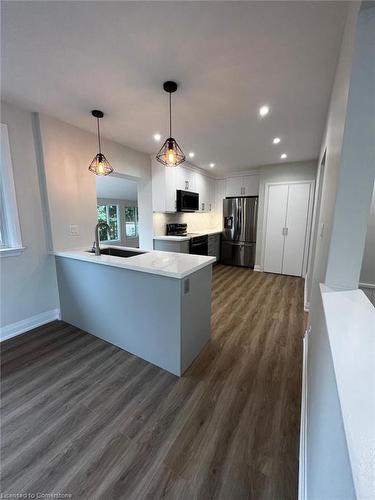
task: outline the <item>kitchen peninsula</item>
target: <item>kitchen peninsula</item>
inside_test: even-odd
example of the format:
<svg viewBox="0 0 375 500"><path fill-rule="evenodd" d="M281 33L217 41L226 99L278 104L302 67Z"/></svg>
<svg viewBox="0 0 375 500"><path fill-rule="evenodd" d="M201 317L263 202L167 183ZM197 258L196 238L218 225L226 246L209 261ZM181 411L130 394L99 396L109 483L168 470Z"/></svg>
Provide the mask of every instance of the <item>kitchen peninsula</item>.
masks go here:
<svg viewBox="0 0 375 500"><path fill-rule="evenodd" d="M211 281L212 265L215 261L215 257L154 251L144 252L140 250L138 255L125 258L111 255L96 256L84 249L55 252L57 275L61 307L61 319L148 361L180 377L197 356L210 337L211 301ZM134 252L134 248L118 247L110 247L116 249Z"/></svg>

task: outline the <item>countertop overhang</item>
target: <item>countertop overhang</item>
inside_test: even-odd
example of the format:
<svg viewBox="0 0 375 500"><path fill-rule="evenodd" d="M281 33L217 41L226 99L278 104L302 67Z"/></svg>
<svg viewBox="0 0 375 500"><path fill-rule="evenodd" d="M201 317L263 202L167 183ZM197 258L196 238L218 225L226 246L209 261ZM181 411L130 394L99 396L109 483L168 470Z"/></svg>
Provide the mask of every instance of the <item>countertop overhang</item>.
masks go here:
<svg viewBox="0 0 375 500"><path fill-rule="evenodd" d="M211 265L216 261L215 257L160 251L149 251L130 247L126 247L111 245L101 245L101 248L116 248L138 252L141 254L126 258L107 255L95 256L97 255L88 252L88 249L84 248L62 251L55 251L51 253L57 257L63 257L92 263L120 268L178 279L182 279L199 270L209 265Z"/></svg>
<svg viewBox="0 0 375 500"><path fill-rule="evenodd" d="M193 236L191 235L183 236L161 235L159 236L154 236L153 239L155 240L176 241L180 242L183 241L189 241ZM222 229L217 230L195 231L193 231L193 235L197 236L200 235L209 235L220 234L222 233Z"/></svg>

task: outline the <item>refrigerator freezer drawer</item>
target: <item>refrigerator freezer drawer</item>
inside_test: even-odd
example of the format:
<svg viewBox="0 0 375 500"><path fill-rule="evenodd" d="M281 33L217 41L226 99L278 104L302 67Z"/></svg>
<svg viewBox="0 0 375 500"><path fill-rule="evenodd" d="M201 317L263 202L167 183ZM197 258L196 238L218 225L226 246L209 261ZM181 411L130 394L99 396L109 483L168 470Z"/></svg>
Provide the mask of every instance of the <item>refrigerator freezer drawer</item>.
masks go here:
<svg viewBox="0 0 375 500"><path fill-rule="evenodd" d="M255 259L256 243L233 243L226 241L222 241L221 250L221 263L223 264L240 266L253 268L255 263Z"/></svg>

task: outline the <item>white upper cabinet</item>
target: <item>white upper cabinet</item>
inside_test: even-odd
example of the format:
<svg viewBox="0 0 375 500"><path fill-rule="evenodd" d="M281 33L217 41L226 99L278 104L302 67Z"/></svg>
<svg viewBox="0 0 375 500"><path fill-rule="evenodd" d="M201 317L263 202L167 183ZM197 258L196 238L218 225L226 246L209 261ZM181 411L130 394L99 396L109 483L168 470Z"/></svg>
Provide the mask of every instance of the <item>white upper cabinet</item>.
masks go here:
<svg viewBox="0 0 375 500"><path fill-rule="evenodd" d="M209 177L203 173L179 166L177 167L165 167L154 159L152 162L152 186L153 208L153 212L176 212L176 190L183 190L199 193L199 212L212 212L216 210L222 211L222 200L225 196L225 180L218 181ZM221 191L219 195L221 201L217 201L217 193L216 184L220 181Z"/></svg>
<svg viewBox="0 0 375 500"><path fill-rule="evenodd" d="M251 196L257 196L259 193L259 174L253 174L251 175L230 177L226 179L226 197Z"/></svg>
<svg viewBox="0 0 375 500"><path fill-rule="evenodd" d="M171 167L166 167L155 160L152 160L152 190L153 212L176 212L176 169Z"/></svg>
<svg viewBox="0 0 375 500"><path fill-rule="evenodd" d="M196 192L196 172L182 166L177 167L173 168L176 172L176 180L177 182L176 189L194 192Z"/></svg>
<svg viewBox="0 0 375 500"><path fill-rule="evenodd" d="M195 185L196 191L199 195L199 212L209 212L214 211L215 185L214 184L215 180L208 177L202 174L197 172L195 175Z"/></svg>
<svg viewBox="0 0 375 500"><path fill-rule="evenodd" d="M220 214L222 214L223 210L223 200L226 196L226 181L225 179L222 179L218 180L214 180L214 211Z"/></svg>
<svg viewBox="0 0 375 500"><path fill-rule="evenodd" d="M225 193L227 197L234 197L241 196L242 184L242 177L232 177L226 179L226 193Z"/></svg>
<svg viewBox="0 0 375 500"><path fill-rule="evenodd" d="M255 174L257 175L250 175L242 177L243 196L258 196L259 192L259 174Z"/></svg>

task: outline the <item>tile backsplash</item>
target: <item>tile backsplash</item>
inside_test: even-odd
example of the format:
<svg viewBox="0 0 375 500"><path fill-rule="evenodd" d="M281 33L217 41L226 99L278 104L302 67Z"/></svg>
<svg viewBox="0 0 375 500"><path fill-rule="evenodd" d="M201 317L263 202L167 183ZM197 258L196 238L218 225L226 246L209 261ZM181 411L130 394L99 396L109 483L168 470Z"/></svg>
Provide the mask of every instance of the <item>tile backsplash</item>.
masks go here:
<svg viewBox="0 0 375 500"><path fill-rule="evenodd" d="M153 213L153 227L155 236L161 236L166 234L166 223L187 223L188 227L188 232L192 232L211 229L221 229L222 225L222 215L215 212L210 213Z"/></svg>

